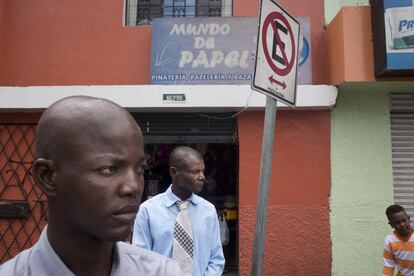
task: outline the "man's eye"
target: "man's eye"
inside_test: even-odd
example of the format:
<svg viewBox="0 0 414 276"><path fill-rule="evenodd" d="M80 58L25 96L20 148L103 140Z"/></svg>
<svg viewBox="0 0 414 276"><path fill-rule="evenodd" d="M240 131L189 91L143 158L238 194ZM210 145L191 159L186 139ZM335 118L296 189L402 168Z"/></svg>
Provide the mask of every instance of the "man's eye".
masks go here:
<svg viewBox="0 0 414 276"><path fill-rule="evenodd" d="M143 165L139 165L136 170L137 174L144 174L145 172L145 167L147 166Z"/></svg>
<svg viewBox="0 0 414 276"><path fill-rule="evenodd" d="M115 167L103 167L98 170L103 174L107 175L111 175L115 173L116 171Z"/></svg>

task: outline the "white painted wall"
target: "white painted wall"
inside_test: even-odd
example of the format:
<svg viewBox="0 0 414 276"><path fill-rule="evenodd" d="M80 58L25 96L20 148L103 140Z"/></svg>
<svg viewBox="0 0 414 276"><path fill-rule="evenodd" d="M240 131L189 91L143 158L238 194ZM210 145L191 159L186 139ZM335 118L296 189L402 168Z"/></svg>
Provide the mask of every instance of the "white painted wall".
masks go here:
<svg viewBox="0 0 414 276"><path fill-rule="evenodd" d="M263 109L266 103L265 96L253 90L247 85L151 85L111 85L109 86L44 86L22 87L0 87L0 112L42 110L61 98L77 95L95 96L109 99L115 102L131 111L186 111L201 111L205 110L214 111L238 111L244 108L255 109ZM337 94L336 86L320 85L300 85L297 89L297 109L330 109L335 105ZM177 93L186 95L186 102L163 102L163 95L167 93ZM278 108L288 108L283 104L278 102Z"/></svg>

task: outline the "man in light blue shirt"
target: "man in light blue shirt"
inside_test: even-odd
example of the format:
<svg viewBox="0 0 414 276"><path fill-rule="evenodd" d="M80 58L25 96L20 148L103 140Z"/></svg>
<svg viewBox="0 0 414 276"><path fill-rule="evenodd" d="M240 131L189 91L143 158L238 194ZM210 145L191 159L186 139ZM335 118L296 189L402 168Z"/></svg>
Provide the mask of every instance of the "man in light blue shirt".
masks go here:
<svg viewBox="0 0 414 276"><path fill-rule="evenodd" d="M188 208L189 215L191 219L193 246L193 260L192 273L194 276L215 275L221 275L223 271L225 262L221 244L220 235L219 224L215 207L211 203L193 193L202 191L205 180L204 171L204 163L200 153L189 147L176 147L171 154L169 162L172 184L167 191L152 198L141 204L134 224L134 228L132 244L141 247L149 249L171 258L173 253L174 229L178 212L177 201L189 201Z"/></svg>

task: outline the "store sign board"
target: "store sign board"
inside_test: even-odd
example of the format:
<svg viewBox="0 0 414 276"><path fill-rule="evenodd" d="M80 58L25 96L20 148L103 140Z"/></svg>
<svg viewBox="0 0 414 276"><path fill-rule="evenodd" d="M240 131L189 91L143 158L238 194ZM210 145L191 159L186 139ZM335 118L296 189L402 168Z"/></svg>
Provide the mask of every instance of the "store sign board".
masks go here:
<svg viewBox="0 0 414 276"><path fill-rule="evenodd" d="M267 95L291 105L295 105L296 101L296 85L298 58L298 50L300 26L298 21L291 15L274 1L270 0L262 0L260 10L260 21L258 33L257 52L257 56L252 88Z"/></svg>
<svg viewBox="0 0 414 276"><path fill-rule="evenodd" d="M372 26L374 42L375 66L375 70L376 76L414 76L414 0L371 0Z"/></svg>
<svg viewBox="0 0 414 276"><path fill-rule="evenodd" d="M247 84L252 83L256 53L258 17L232 17L230 18L164 18L154 19L152 26L151 84ZM310 17L299 17L300 22L303 26L303 32L299 44L301 51L299 61L298 84L312 84L311 59L311 46Z"/></svg>

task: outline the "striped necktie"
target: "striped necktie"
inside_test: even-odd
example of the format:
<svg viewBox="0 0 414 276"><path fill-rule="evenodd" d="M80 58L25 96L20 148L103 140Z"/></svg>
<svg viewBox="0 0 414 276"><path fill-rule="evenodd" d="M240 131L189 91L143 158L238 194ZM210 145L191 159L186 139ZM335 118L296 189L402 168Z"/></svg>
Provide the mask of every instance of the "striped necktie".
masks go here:
<svg viewBox="0 0 414 276"><path fill-rule="evenodd" d="M176 203L179 211L177 215L176 220L174 231L173 253L172 258L177 261L180 265L185 275L192 276L193 256L193 239L191 221L187 207L190 201L177 201Z"/></svg>

